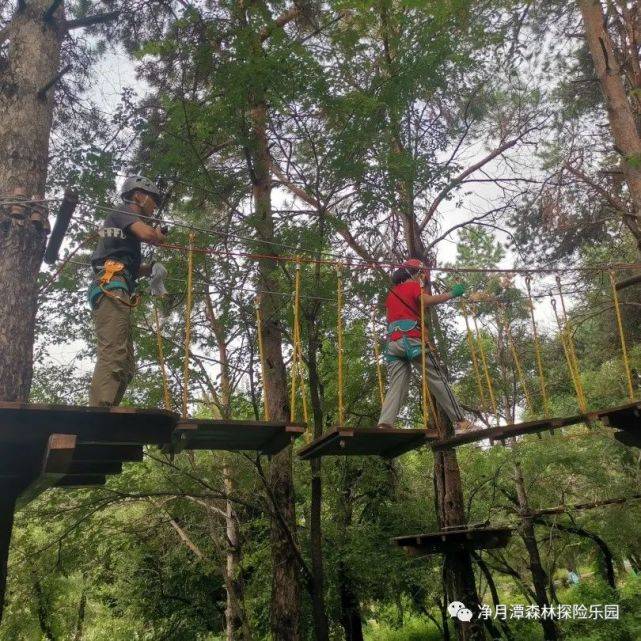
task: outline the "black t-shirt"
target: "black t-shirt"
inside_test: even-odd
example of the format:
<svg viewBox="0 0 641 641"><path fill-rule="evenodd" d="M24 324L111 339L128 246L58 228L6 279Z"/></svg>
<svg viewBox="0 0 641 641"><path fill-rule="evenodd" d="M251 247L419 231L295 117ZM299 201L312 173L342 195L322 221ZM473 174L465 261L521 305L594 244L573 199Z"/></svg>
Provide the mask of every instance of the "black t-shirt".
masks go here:
<svg viewBox="0 0 641 641"><path fill-rule="evenodd" d="M129 228L133 223L141 220L135 213L124 211L110 212L107 216L102 227L98 233L100 237L97 247L92 256L91 262L94 269L101 268L106 259L115 259L125 264L133 282L137 279L141 263L141 241L132 234Z"/></svg>

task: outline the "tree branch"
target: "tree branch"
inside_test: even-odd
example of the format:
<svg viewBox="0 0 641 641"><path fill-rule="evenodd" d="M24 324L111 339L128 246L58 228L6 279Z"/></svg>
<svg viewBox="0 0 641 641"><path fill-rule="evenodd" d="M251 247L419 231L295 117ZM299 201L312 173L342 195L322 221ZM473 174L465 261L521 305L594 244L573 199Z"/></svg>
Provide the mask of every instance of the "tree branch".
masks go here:
<svg viewBox="0 0 641 641"><path fill-rule="evenodd" d="M120 15L120 11L114 11L112 12L108 12L71 20L67 20L64 25L67 32L75 29L87 27L108 22L117 19Z"/></svg>
<svg viewBox="0 0 641 641"><path fill-rule="evenodd" d="M70 63L62 69L45 85L38 91L37 95L40 100L45 100L46 97L49 90L55 86L62 78L66 74L73 68Z"/></svg>
<svg viewBox="0 0 641 641"><path fill-rule="evenodd" d="M451 181L441 190L432 203L419 227L419 232L423 231L436 212L442 202L452 190L463 182L465 178L473 173L503 153L517 144L531 129L517 137L504 143L480 160L463 171Z"/></svg>
<svg viewBox="0 0 641 641"><path fill-rule="evenodd" d="M329 213L323 204L302 188L291 181L287 175L276 165L273 162L271 165L272 171L278 178L281 184L296 196L311 206L318 211L323 210L327 218L332 221L337 232L345 241L353 251L367 262L376 263L376 259L355 239L345 224L337 217Z"/></svg>
<svg viewBox="0 0 641 641"><path fill-rule="evenodd" d="M43 21L46 23L51 22L56 11L62 4L63 0L53 0L52 4L49 7L43 14Z"/></svg>
<svg viewBox="0 0 641 641"><path fill-rule="evenodd" d="M263 27L259 33L259 38L262 43L271 36L277 28L281 28L293 20L300 15L301 11L300 7L294 6L287 10L275 19L272 24Z"/></svg>

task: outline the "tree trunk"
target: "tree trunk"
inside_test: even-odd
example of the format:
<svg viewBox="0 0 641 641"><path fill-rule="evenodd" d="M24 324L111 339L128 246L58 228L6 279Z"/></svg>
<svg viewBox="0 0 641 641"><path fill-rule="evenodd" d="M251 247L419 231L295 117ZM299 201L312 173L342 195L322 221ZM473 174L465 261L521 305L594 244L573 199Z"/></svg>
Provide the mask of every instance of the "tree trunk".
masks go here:
<svg viewBox="0 0 641 641"><path fill-rule="evenodd" d="M289 414L286 372L282 352L282 339L279 321L279 302L273 292L277 292L279 287L276 275L277 263L271 257L259 260L259 283L265 365L264 380L265 403L268 417L273 421L289 421ZM271 626L274 639L280 641L298 641L300 637L300 590L297 558L279 523L274 519L271 530L272 561L273 565L271 606ZM253 170L253 189L255 225L259 241L274 241L274 227L271 208L271 187L270 164L267 130L267 104L261 100L254 100L250 111L253 147L251 151ZM295 537L296 525L292 473L292 448L288 447L272 458L269 471L269 482L276 509L280 511L286 525ZM274 256L274 244L264 244L263 253Z"/></svg>
<svg viewBox="0 0 641 641"><path fill-rule="evenodd" d="M536 519L537 522L545 525L551 528L570 533L592 540L598 547L601 553L603 562L603 577L614 590L617 590L614 566L613 555L608 545L601 537L596 534L578 526L565 525L556 523L551 524L542 519Z"/></svg>
<svg viewBox="0 0 641 641"><path fill-rule="evenodd" d="M474 559L482 572L488 584L494 607L501 604L500 598L498 592L493 576L490 569L485 562L479 553L474 552L473 555ZM514 637L506 621L502 619L498 619L503 634L508 641L514 641Z"/></svg>
<svg viewBox="0 0 641 641"><path fill-rule="evenodd" d="M11 21L8 48L8 64L0 85L0 197L8 197L18 190L29 197L44 198L47 174L50 134L53 116L53 89L43 96L38 93L57 73L63 36L64 4L58 7L50 21L43 21L43 13L51 4L51 0L34 0L17 10ZM38 290L36 284L45 246L46 234L42 225L31 223L28 211L25 218L16 218L0 213L0 354L0 400L28 401L32 377L34 332Z"/></svg>
<svg viewBox="0 0 641 641"><path fill-rule="evenodd" d="M314 624L315 637L317 641L329 641L329 632L325 604L324 572L322 542L322 524L321 520L322 508L322 458L310 460L311 470L310 543L310 553L313 578L312 613ZM313 439L321 438L323 429L323 416L320 389L320 380L317 367L318 336L316 324L317 315L310 324L308 348L308 361L310 393L313 418Z"/></svg>
<svg viewBox="0 0 641 641"><path fill-rule="evenodd" d="M522 469L519 462L514 461L514 474L519 511L521 515L521 522L519 531L528 553L528 562L532 577L537 604L541 609L550 607L547 591L548 578L542 563L535 532L534 523L529 514L529 504ZM552 619L541 618L540 622L544 632L544 641L556 641L559 637L556 625Z"/></svg>
<svg viewBox="0 0 641 641"><path fill-rule="evenodd" d="M226 544L226 560L224 572L227 603L225 612L227 641L251 641L252 635L244 604L244 586L241 568L241 553L239 525L233 501L229 498L225 500ZM227 420L231 419L232 384L227 349L227 339L223 325L217 316L209 293L205 298L206 315L218 347L220 370L220 394L217 405L220 417ZM227 496L232 496L237 488L232 466L225 455L223 463L224 490Z"/></svg>
<svg viewBox="0 0 641 641"><path fill-rule="evenodd" d="M364 641L361 610L359 600L352 586L348 570L344 563L340 560L338 568L338 577L340 602L341 610L340 621L345 633L345 641Z"/></svg>
<svg viewBox="0 0 641 641"><path fill-rule="evenodd" d="M455 450L445 450L435 453L434 476L437 515L439 527L460 526L466 524L461 478ZM448 594L450 599L461 601L475 613L480 602L476 587L471 555L464 551L448 552L444 558ZM485 638L482 622L475 617L470 623L456 622L457 638L461 641L481 641ZM439 412L439 422L445 434L453 432L452 427L446 416Z"/></svg>
<svg viewBox="0 0 641 641"><path fill-rule="evenodd" d="M84 624L86 615L86 611L87 597L84 588L80 600L78 610L78 616L73 641L82 641L83 636Z"/></svg>
<svg viewBox="0 0 641 641"><path fill-rule="evenodd" d="M622 167L632 203L633 212L637 216L641 216L641 138L637 129L633 110L628 99L622 76L622 71L616 56L613 44L606 28L605 17L599 0L580 0L579 5L583 19L586 39L605 100L609 122L616 149L623 157ZM637 242L637 246L641 249L641 231L638 218L627 216L623 218Z"/></svg>

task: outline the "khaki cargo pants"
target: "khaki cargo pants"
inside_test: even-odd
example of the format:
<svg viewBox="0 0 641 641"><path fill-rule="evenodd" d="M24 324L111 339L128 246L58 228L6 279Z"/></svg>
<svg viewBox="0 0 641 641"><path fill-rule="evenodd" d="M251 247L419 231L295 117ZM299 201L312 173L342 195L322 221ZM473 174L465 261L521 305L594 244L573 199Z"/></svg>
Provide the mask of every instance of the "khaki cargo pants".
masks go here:
<svg viewBox="0 0 641 641"><path fill-rule="evenodd" d="M389 387L383 403L379 423L393 426L401 409L404 405L407 399L413 369L418 378L419 388L421 379L422 369L420 350L420 340L408 338L389 342L386 350ZM437 404L447 415L453 423L465 419L462 410L447 381L435 356L427 348L426 355L426 369L429 392L434 398ZM415 358L408 358L407 349L411 349L418 354Z"/></svg>
<svg viewBox="0 0 641 641"><path fill-rule="evenodd" d="M97 358L90 389L90 406L115 406L120 404L128 385L134 376L135 364L132 331L132 308L110 297L103 295L92 312L97 340ZM129 295L121 290L112 290L111 294L127 302L131 301Z"/></svg>

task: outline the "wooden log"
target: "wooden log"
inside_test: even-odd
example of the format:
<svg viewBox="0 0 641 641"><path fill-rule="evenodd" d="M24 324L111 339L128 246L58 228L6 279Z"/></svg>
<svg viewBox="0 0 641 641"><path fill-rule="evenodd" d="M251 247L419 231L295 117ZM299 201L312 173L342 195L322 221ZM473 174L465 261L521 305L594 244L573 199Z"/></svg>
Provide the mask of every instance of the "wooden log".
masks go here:
<svg viewBox="0 0 641 641"><path fill-rule="evenodd" d="M57 216L56 221L47 246L44 257L44 261L48 264L53 264L57 261L60 248L68 228L70 222L78 203L78 195L75 191L66 190Z"/></svg>

